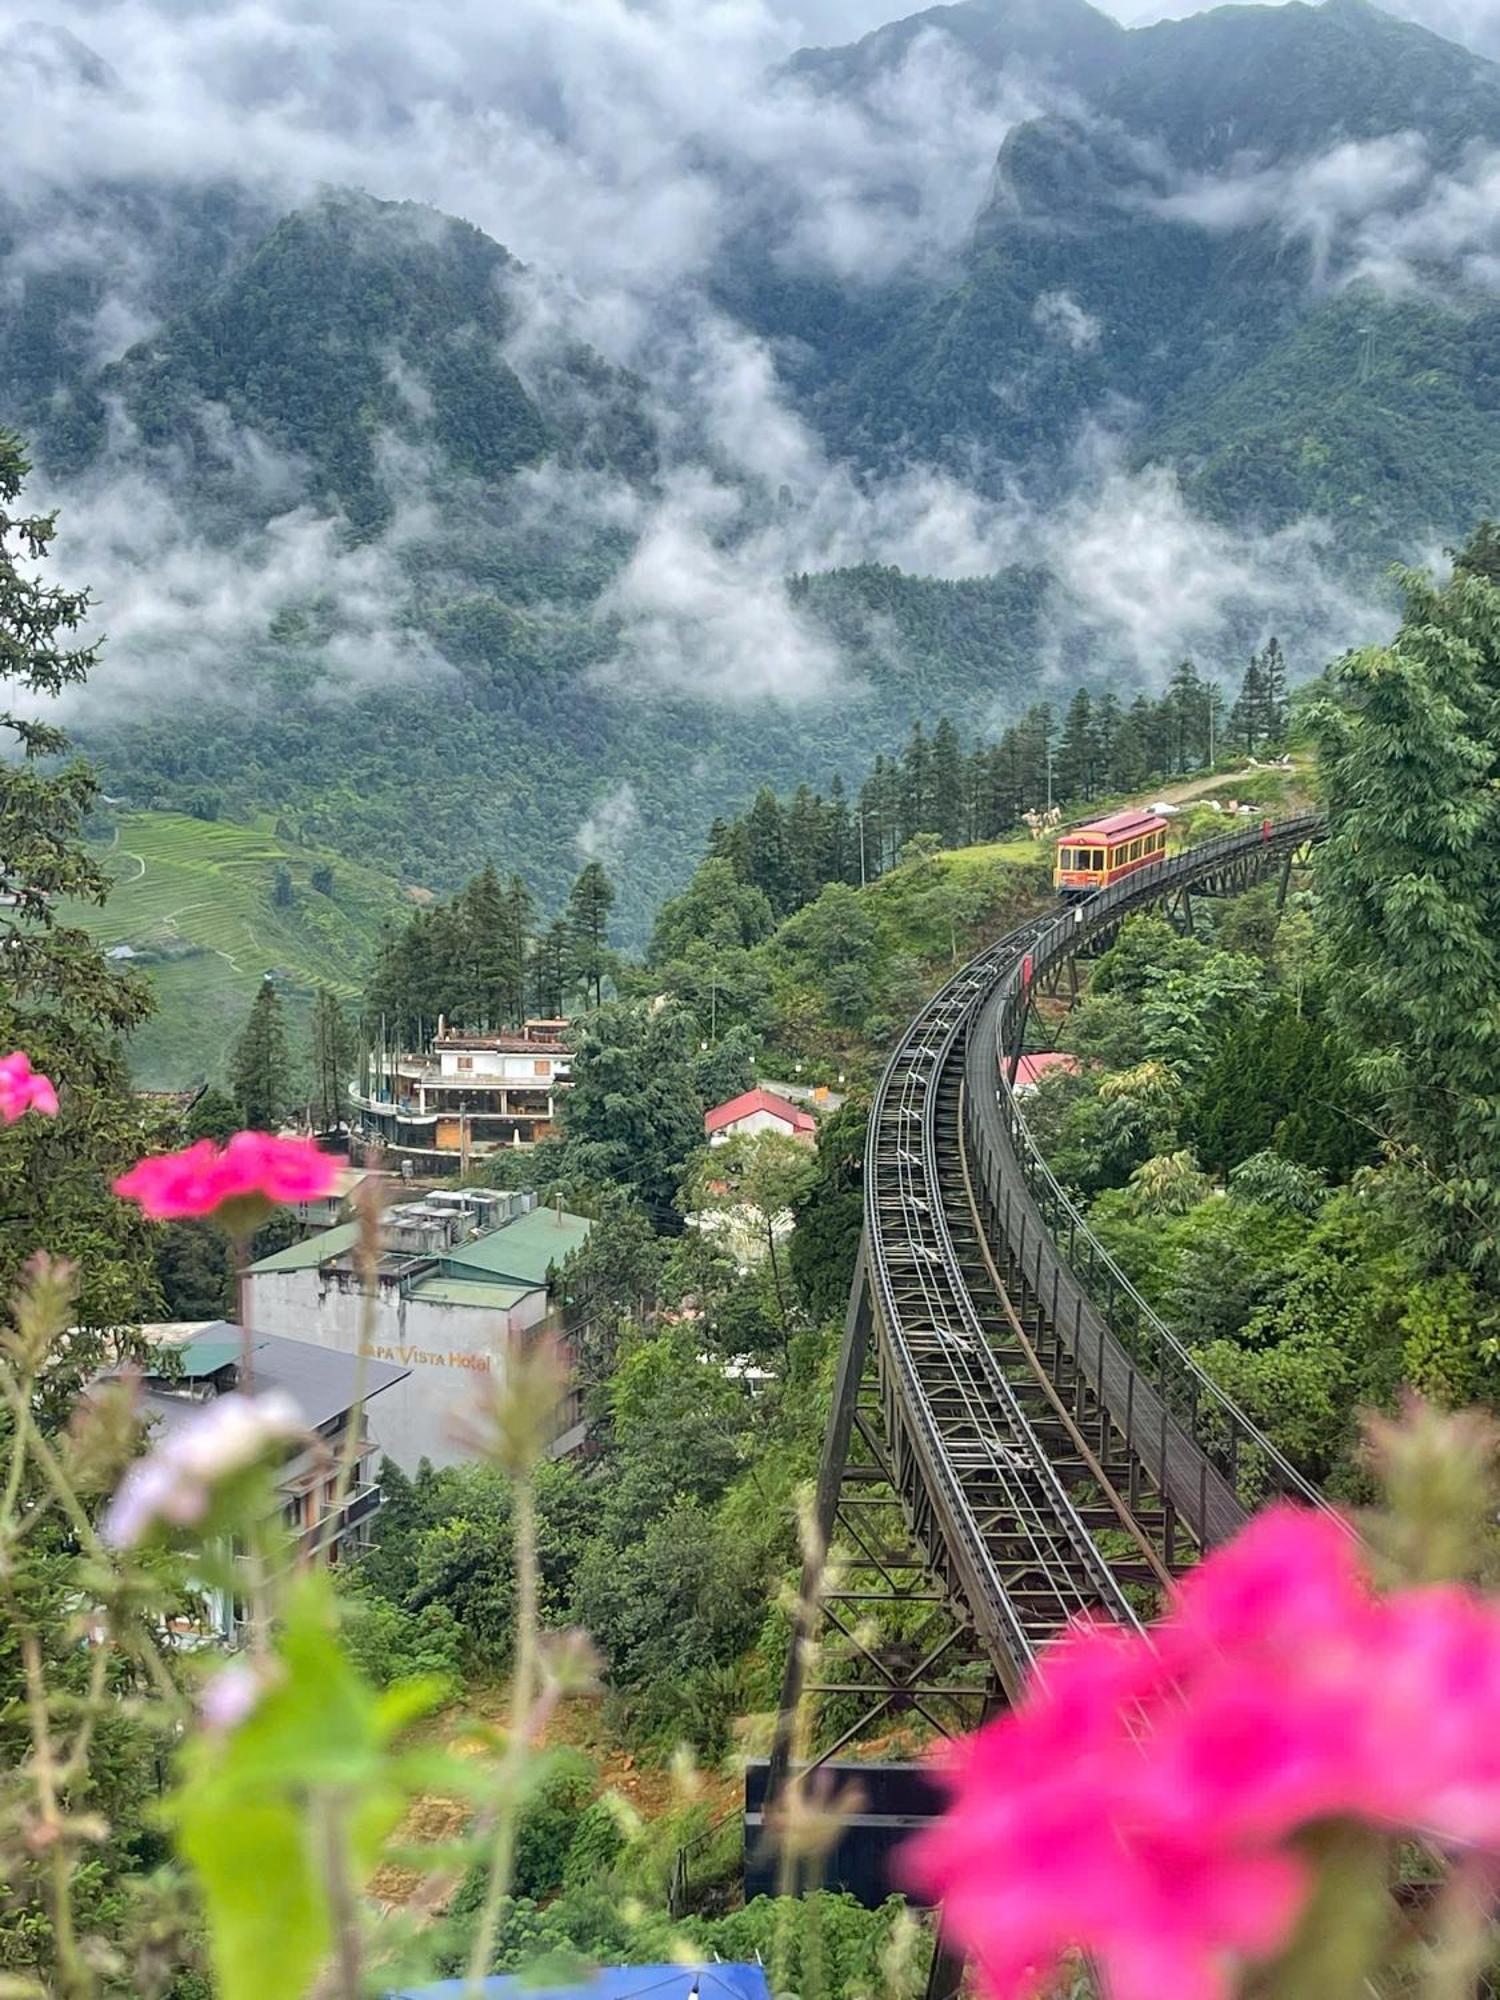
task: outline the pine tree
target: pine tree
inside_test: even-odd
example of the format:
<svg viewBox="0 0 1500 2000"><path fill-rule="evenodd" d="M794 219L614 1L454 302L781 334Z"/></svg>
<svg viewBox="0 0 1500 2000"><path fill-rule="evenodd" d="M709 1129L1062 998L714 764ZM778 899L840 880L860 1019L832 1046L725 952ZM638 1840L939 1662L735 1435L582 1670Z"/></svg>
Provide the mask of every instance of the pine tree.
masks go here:
<svg viewBox="0 0 1500 2000"><path fill-rule="evenodd" d="M1229 719L1237 742L1248 755L1253 755L1265 733L1267 712L1267 692L1264 667L1260 653L1252 655Z"/></svg>
<svg viewBox="0 0 1500 2000"><path fill-rule="evenodd" d="M336 995L325 987L319 987L315 999L310 1032L313 1090L312 1111L319 1131L334 1131L347 1121L349 1081L355 1057L354 1040L347 1017Z"/></svg>
<svg viewBox="0 0 1500 2000"><path fill-rule="evenodd" d="M493 862L488 862L480 874L472 879L460 899L458 912L463 931L461 950L464 970L448 1010L462 1024L475 1030L496 1030L511 1018L509 1003L515 985L509 960L511 943L507 894Z"/></svg>
<svg viewBox="0 0 1500 2000"><path fill-rule="evenodd" d="M858 863L857 844L844 785L841 777L836 774L831 779L825 811L824 846L829 881L858 881Z"/></svg>
<svg viewBox="0 0 1500 2000"><path fill-rule="evenodd" d="M566 916L559 916L539 937L529 965L533 1009L540 1018L556 1019L564 1014L572 989L570 983L571 938Z"/></svg>
<svg viewBox="0 0 1500 2000"><path fill-rule="evenodd" d="M108 966L85 931L58 918L63 900L103 903L111 882L84 846L81 823L99 788L92 772L79 762L60 762L67 738L36 713L60 692L85 683L98 649L70 643L89 610L87 593L51 588L42 576L57 517L14 513L29 467L18 439L0 430L0 687L18 706L0 712L0 1051L26 1049L38 1069L58 1080L63 1105L57 1119L27 1117L10 1129L0 1150L0 1295L9 1297L22 1265L40 1245L79 1262L81 1288L75 1315L79 1329L121 1327L156 1315L158 1301L148 1229L110 1190L110 1182L156 1140L131 1089L117 1036L149 1013L149 994L139 981ZM104 1358L96 1343L81 1335L69 1340L69 1363L84 1371Z"/></svg>
<svg viewBox="0 0 1500 2000"><path fill-rule="evenodd" d="M567 911L570 982L596 1007L601 1004L603 981L609 969L610 959L607 943L608 916L615 899L615 890L600 862L589 862L577 878L570 893Z"/></svg>
<svg viewBox="0 0 1500 2000"><path fill-rule="evenodd" d="M1081 688L1073 696L1066 713L1055 760L1054 782L1057 798L1087 802L1096 793L1095 770L1096 750L1093 705L1088 690Z"/></svg>
<svg viewBox="0 0 1500 2000"><path fill-rule="evenodd" d="M1169 771L1180 774L1206 761L1207 735L1206 691L1193 661L1185 658L1173 672L1165 704L1171 746Z"/></svg>
<svg viewBox="0 0 1500 2000"><path fill-rule="evenodd" d="M790 913L794 898L787 857L784 817L780 804L769 787L761 787L744 819L745 862L741 872L744 878L763 891L778 919Z"/></svg>
<svg viewBox="0 0 1500 2000"><path fill-rule="evenodd" d="M784 817L787 872L793 908L800 908L816 898L828 878L823 804L804 782L798 788Z"/></svg>
<svg viewBox="0 0 1500 2000"><path fill-rule="evenodd" d="M230 1059L230 1085L248 1126L256 1130L275 1131L286 1116L291 1100L290 1064L281 1002L273 981L263 981Z"/></svg>
<svg viewBox="0 0 1500 2000"><path fill-rule="evenodd" d="M963 844L969 832L964 757L957 729L946 715L939 719L931 741L929 765L930 793L930 830L936 833L945 847L956 847Z"/></svg>
<svg viewBox="0 0 1500 2000"><path fill-rule="evenodd" d="M931 752L920 720L915 723L901 763L900 822L900 844L920 833L935 831L931 823L932 802Z"/></svg>
<svg viewBox="0 0 1500 2000"><path fill-rule="evenodd" d="M1288 676L1285 658L1278 640L1273 635L1268 641L1261 658L1264 693L1263 713L1266 738L1271 743L1280 743L1284 734L1289 713Z"/></svg>
<svg viewBox="0 0 1500 2000"><path fill-rule="evenodd" d="M505 896L502 962L498 980L503 1020L513 1025L525 1016L528 979L528 965L536 916L535 901L528 885L518 873L512 873Z"/></svg>

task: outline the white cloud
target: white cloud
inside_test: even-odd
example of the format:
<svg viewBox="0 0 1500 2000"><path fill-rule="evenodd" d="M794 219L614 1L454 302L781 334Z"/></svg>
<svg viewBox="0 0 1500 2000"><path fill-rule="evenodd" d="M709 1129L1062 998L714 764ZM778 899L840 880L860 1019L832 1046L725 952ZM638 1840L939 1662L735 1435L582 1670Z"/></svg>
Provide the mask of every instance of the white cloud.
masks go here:
<svg viewBox="0 0 1500 2000"><path fill-rule="evenodd" d="M597 802L581 823L574 835L575 850L584 861L599 861L609 868L617 865L632 838L640 828L641 813L634 786L627 780L615 785Z"/></svg>
<svg viewBox="0 0 1500 2000"><path fill-rule="evenodd" d="M1071 293L1065 290L1053 290L1038 295L1033 308L1033 321L1048 339L1069 348L1075 353L1090 352L1099 346L1103 330L1102 322L1083 307Z"/></svg>
<svg viewBox="0 0 1500 2000"><path fill-rule="evenodd" d="M707 305L702 287L717 250L761 224L781 260L859 284L951 258L973 222L1006 131L1044 105L1033 80L978 78L945 36L919 36L903 65L857 102L823 100L767 71L809 36L838 40L902 9L848 0L462 0L436 10L383 0L63 0L54 12L110 65L103 81L50 43L45 63L0 65L9 191L40 204L56 185L135 177L195 185L226 175L289 205L331 181L464 214L528 262L510 358L526 377L569 331L647 379L664 464L654 489L552 462L518 476L511 491L528 526L559 538L607 532L634 544L600 610L619 637L606 680L623 695L670 691L728 704L823 701L856 693L847 661L785 587L791 573L873 561L936 577L975 578L1017 561L1052 567L1051 647L1059 658L1080 634L1145 673L1323 587L1315 530L1258 541L1197 521L1167 474L1134 472L1095 439L1077 468L1072 498L1047 511L1017 498L1003 466L969 482L922 463L872 478L832 459L788 396L782 354ZM300 504L301 468L209 411L218 451L262 501L267 524L228 546L183 511L171 462L117 446L88 479L65 493L63 559L94 583L112 640L98 696L126 702L149 688L222 692L223 666L289 605L325 597L337 613L325 655L330 686L443 669L405 622L401 553L430 528L431 467L385 440L381 450L407 505L381 543L358 549ZM1210 224L1253 215L1311 239L1325 259L1346 243L1400 266L1406 218L1440 195L1417 148L1401 141L1338 149L1292 176L1256 172L1178 190L1174 213ZM1107 332L1072 292L1053 290L1035 301L1038 338L1088 352ZM105 354L148 322L142 283L118 286L94 336ZM1479 238L1486 181L1442 194L1447 228ZM418 370L390 356L386 367L408 407L420 414L430 394Z"/></svg>
<svg viewBox="0 0 1500 2000"><path fill-rule="evenodd" d="M760 534L735 543L721 538L738 506L732 493L699 473L677 474L624 569L603 600L601 614L621 624L620 650L600 681L632 695L676 694L734 707L768 701L814 702L826 699L840 683L844 669L835 645L792 607L777 560L780 540Z"/></svg>
<svg viewBox="0 0 1500 2000"><path fill-rule="evenodd" d="M1219 665L1236 634L1296 629L1308 647L1333 649L1375 637L1389 618L1384 608L1367 604L1330 580L1330 532L1318 522L1304 521L1271 535L1220 525L1192 512L1172 471L1162 467L1129 469L1116 439L1093 430L1081 442L1072 497L1034 523L1034 553L1055 575L1049 623L1054 643L1065 656L1078 638L1098 641L1105 657L1118 657L1147 679L1162 677L1185 654Z"/></svg>
<svg viewBox="0 0 1500 2000"><path fill-rule="evenodd" d="M176 454L145 451L117 415L110 449L89 473L41 500L64 500L54 554L58 580L90 587L108 645L86 693L66 696L63 708L89 717L128 716L147 700L156 708L186 698L238 701L250 692L234 680L233 670L251 648L268 644L278 615L291 610L311 616L314 636L293 645L315 663L323 696L452 671L409 622L402 558L415 539L431 532L432 518L420 500L402 507L387 532L376 541L350 544L342 520L298 503L303 468L252 432L232 426L222 411L207 405L196 414L241 493L267 508L264 525L226 539L192 512Z"/></svg>
<svg viewBox="0 0 1500 2000"><path fill-rule="evenodd" d="M867 278L950 251L968 226L1005 130L1036 106L1023 85L972 74L945 36L925 36L865 104L828 101L768 73L799 44L796 20L754 0L506 0L459 0L441 9L414 9L398 0L230 0L230 4L61 0L55 19L103 57L114 77L107 85L68 61L0 63L0 95L10 192L106 178L249 182L290 203L324 183L357 184L383 196L425 199L476 222L527 260L566 268L584 284L659 288L698 268L752 209L775 215L778 255Z"/></svg>
<svg viewBox="0 0 1500 2000"><path fill-rule="evenodd" d="M1372 141L1342 143L1309 160L1274 167L1247 163L1231 173L1191 178L1150 205L1162 215L1212 230L1232 231L1269 224L1309 245L1315 284L1372 282L1392 294L1451 285L1453 280L1487 289L1500 288L1500 150L1476 145L1455 173L1436 169L1421 135L1407 131Z"/></svg>

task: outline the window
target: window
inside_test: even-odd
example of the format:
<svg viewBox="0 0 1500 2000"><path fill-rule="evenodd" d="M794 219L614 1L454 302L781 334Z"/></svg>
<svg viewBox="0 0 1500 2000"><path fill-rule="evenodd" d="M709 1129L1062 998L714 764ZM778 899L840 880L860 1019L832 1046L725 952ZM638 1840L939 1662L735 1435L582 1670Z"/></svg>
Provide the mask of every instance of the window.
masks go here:
<svg viewBox="0 0 1500 2000"><path fill-rule="evenodd" d="M536 1060L533 1065L533 1074L538 1077L550 1077L551 1071L551 1060Z"/></svg>
<svg viewBox="0 0 1500 2000"><path fill-rule="evenodd" d="M455 1062L459 1072L472 1072L474 1065L473 1057L460 1055Z"/></svg>
<svg viewBox="0 0 1500 2000"><path fill-rule="evenodd" d="M1059 854L1059 867L1064 871L1075 871L1078 865L1078 851L1074 848L1062 848Z"/></svg>

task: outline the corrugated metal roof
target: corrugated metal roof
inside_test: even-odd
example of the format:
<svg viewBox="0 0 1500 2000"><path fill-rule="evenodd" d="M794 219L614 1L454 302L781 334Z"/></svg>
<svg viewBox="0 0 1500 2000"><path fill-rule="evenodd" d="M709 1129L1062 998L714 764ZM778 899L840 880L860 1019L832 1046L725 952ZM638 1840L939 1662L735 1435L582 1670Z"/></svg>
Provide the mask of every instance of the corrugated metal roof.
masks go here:
<svg viewBox="0 0 1500 2000"><path fill-rule="evenodd" d="M253 1331L250 1335L250 1363L255 1394L278 1388L288 1394L313 1430L348 1410L361 1390L367 1401L410 1375L409 1369L368 1356L361 1362L357 1356L309 1342ZM150 1413L169 1428L186 1421L206 1407L203 1402L149 1387L144 1398ZM186 1349L185 1362L199 1341L211 1349L234 1343L236 1359L244 1350L240 1328L223 1321L210 1324Z"/></svg>
<svg viewBox="0 0 1500 2000"><path fill-rule="evenodd" d="M439 1262L442 1275L462 1278L467 1271L533 1286L544 1282L550 1265L559 1265L586 1241L592 1226L586 1218L548 1208L539 1208L496 1229L456 1245L440 1254Z"/></svg>
<svg viewBox="0 0 1500 2000"><path fill-rule="evenodd" d="M542 1288L539 1284L509 1284L472 1278L433 1276L419 1281L410 1289L409 1297L420 1302L507 1312Z"/></svg>
<svg viewBox="0 0 1500 2000"><path fill-rule="evenodd" d="M351 1249L358 1239L359 1225L358 1221L338 1225L260 1260L249 1268L254 1272L289 1271L312 1269L324 1262Z"/></svg>
<svg viewBox="0 0 1500 2000"><path fill-rule="evenodd" d="M705 1130L711 1133L722 1129L758 1112L773 1116L789 1124L795 1131L807 1133L816 1130L816 1120L812 1114L763 1087L756 1087L706 1112L704 1120Z"/></svg>

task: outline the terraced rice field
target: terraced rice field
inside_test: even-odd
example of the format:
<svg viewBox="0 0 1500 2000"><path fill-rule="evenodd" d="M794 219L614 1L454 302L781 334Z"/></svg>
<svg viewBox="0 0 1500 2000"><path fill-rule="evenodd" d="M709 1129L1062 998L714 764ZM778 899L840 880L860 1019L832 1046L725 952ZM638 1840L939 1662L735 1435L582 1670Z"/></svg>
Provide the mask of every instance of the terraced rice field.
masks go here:
<svg viewBox="0 0 1500 2000"><path fill-rule="evenodd" d="M111 839L100 851L117 885L103 908L66 904L59 916L83 926L106 948L129 947L156 991L157 1012L131 1042L132 1065L144 1087L176 1088L220 1075L223 1056L266 973L275 974L294 1022L301 1022L320 983L352 1001L360 991L384 921L412 908L395 881L339 858L287 847L266 830L166 813L121 814ZM272 902L278 864L292 876L293 902L284 908ZM315 890L310 879L321 862L334 873L330 892Z"/></svg>

